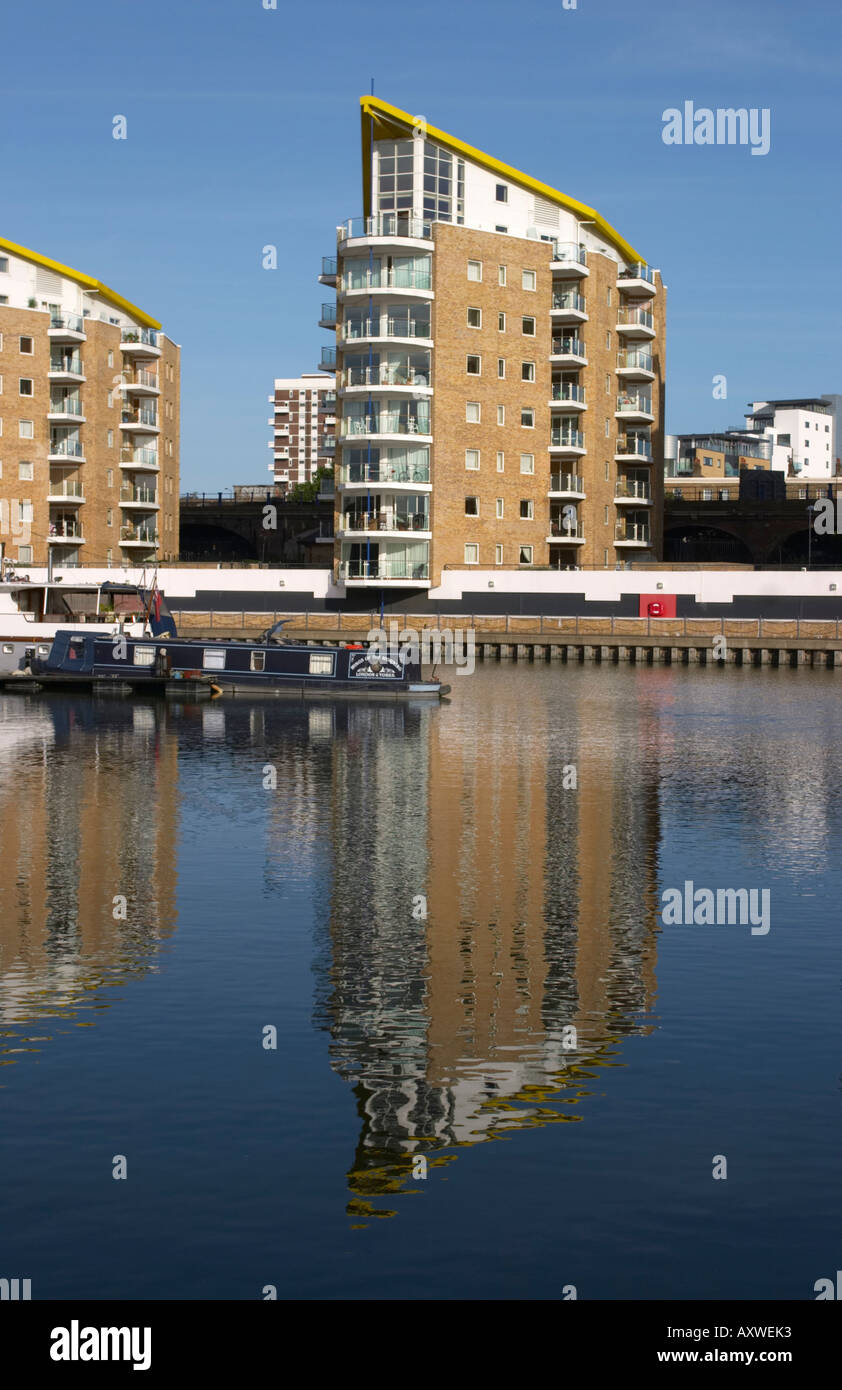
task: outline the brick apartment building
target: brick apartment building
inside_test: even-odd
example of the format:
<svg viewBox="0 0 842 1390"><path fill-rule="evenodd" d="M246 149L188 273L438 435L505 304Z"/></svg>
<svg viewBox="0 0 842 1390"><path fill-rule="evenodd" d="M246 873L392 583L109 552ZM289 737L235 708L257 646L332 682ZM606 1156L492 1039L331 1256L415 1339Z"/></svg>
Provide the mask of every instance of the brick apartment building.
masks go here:
<svg viewBox="0 0 842 1390"><path fill-rule="evenodd" d="M0 551L4 558L21 565L46 566L49 552L57 566L139 564L178 558L179 525L180 349L160 328L160 323L99 281L30 250L0 238Z"/></svg>
<svg viewBox="0 0 842 1390"><path fill-rule="evenodd" d="M273 427L273 438L268 445L273 452L273 461L268 467L275 485L288 487L310 481L319 468L333 470L335 449L336 405L335 383L332 377L320 372L295 378L275 379L274 394L267 399L275 410L268 423Z"/></svg>

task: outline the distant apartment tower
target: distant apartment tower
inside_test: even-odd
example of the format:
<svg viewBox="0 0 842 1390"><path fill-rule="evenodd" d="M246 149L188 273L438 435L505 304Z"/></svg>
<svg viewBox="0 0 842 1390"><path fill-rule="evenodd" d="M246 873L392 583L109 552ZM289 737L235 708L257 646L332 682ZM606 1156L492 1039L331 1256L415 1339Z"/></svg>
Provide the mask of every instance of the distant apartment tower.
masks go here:
<svg viewBox="0 0 842 1390"><path fill-rule="evenodd" d="M275 410L268 423L273 427L273 438L269 445L273 452L273 460L269 467L275 484L281 486L308 482L319 468L332 470L334 462L336 418L336 396L334 379L322 373L312 373L297 378L275 379L274 394L267 399Z"/></svg>
<svg viewBox="0 0 842 1390"><path fill-rule="evenodd" d="M820 481L834 478L842 472L842 465L837 455L837 416L841 398L833 394L814 397L751 402L746 421L749 429L764 435L771 443L771 468L785 472L787 477L810 481Z"/></svg>
<svg viewBox="0 0 842 1390"><path fill-rule="evenodd" d="M439 583L444 568L608 567L659 556L662 536L665 291L658 273L595 211L379 99L364 97L362 107L364 217L338 227L337 257L324 259L321 281L337 285L336 345L323 351L322 367L337 367L336 577L347 585L423 588ZM322 306L321 325L331 324L333 306Z"/></svg>
<svg viewBox="0 0 842 1390"><path fill-rule="evenodd" d="M131 565L178 558L179 530L180 348L160 330L160 323L99 281L30 250L0 238L0 549L5 558L20 564L45 565L50 553L56 565Z"/></svg>

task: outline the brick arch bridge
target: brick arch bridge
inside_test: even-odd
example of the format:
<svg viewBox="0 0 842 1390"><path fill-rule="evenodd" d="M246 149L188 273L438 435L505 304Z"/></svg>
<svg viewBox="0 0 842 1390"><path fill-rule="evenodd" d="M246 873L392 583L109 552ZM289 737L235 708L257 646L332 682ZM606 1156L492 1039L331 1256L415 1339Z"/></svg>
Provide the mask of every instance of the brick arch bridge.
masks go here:
<svg viewBox="0 0 842 1390"><path fill-rule="evenodd" d="M842 535L811 535L807 499L706 501L669 499L665 503L664 528L664 560L708 560L757 565L804 565L842 567Z"/></svg>

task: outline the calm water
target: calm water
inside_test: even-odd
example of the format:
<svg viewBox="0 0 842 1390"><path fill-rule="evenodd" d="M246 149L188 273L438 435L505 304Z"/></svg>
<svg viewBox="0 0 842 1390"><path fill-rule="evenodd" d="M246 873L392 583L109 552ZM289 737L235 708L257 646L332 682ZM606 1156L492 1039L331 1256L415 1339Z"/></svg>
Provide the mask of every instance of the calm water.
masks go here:
<svg viewBox="0 0 842 1390"><path fill-rule="evenodd" d="M221 702L203 706L19 696L0 699L0 1277L31 1277L34 1297L259 1299L268 1284L282 1297L557 1297L572 1283L581 1298L813 1298L813 1283L840 1266L842 878L842 683L824 672L501 666L452 679L453 701L438 708ZM688 879L703 887L769 887L772 929L763 937L742 926L662 926L659 893ZM712 1180L714 1155L727 1158L727 1180ZM121 1154L127 1178L111 1176Z"/></svg>

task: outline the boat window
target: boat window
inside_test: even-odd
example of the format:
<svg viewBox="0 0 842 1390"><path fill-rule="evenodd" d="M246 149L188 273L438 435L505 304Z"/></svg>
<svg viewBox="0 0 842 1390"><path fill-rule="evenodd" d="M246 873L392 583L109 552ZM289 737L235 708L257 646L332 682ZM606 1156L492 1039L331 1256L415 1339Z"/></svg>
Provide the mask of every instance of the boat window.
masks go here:
<svg viewBox="0 0 842 1390"><path fill-rule="evenodd" d="M226 653L224 649L204 649L203 658L203 668L213 670L223 670L225 666Z"/></svg>
<svg viewBox="0 0 842 1390"><path fill-rule="evenodd" d="M8 643L3 645L2 649L4 654L12 654L14 650L13 645Z"/></svg>
<svg viewBox="0 0 842 1390"><path fill-rule="evenodd" d="M49 655L50 649L48 646L38 646L38 654L42 656Z"/></svg>
<svg viewBox="0 0 842 1390"><path fill-rule="evenodd" d="M263 672L265 668L265 651L257 650L259 651L252 651L250 658L250 667L251 671Z"/></svg>
<svg viewBox="0 0 842 1390"><path fill-rule="evenodd" d="M75 660L80 659L84 653L84 638L70 638L67 653L69 660Z"/></svg>
<svg viewBox="0 0 842 1390"><path fill-rule="evenodd" d="M317 652L310 655L309 673L319 675L331 675L333 672L333 666L334 658L332 652Z"/></svg>
<svg viewBox="0 0 842 1390"><path fill-rule="evenodd" d="M156 647L153 645L137 644L133 649L133 657L134 665L139 666L151 666L155 663Z"/></svg>

